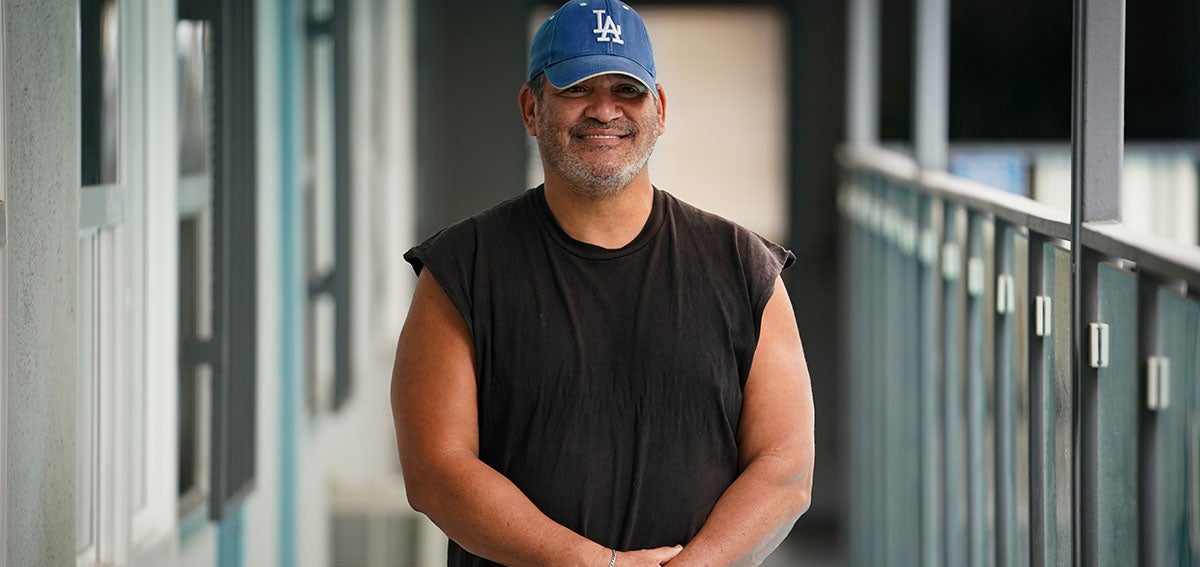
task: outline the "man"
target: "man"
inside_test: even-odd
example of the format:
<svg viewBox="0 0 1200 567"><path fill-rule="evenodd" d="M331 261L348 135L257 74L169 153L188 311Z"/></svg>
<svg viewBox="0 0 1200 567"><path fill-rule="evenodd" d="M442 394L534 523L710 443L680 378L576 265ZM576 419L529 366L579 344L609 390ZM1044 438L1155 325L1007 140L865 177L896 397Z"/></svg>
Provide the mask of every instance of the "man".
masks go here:
<svg viewBox="0 0 1200 567"><path fill-rule="evenodd" d="M409 500L450 536L449 565L637 566L757 565L777 546L809 504L814 456L812 398L799 335L780 272L794 261L792 253L734 224L694 208L652 187L646 165L656 140L665 128L666 95L657 82L649 37L638 14L618 0L573 0L554 13L535 35L528 83L517 97L525 127L537 139L545 173L545 184L440 232L405 255L419 275L408 318L399 339L391 394L400 456Z"/></svg>

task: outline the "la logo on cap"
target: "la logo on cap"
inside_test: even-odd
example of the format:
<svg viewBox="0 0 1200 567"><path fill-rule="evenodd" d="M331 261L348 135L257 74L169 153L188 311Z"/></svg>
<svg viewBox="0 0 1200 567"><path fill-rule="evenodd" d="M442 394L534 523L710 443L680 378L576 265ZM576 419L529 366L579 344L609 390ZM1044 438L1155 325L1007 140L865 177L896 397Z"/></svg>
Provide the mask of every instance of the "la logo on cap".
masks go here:
<svg viewBox="0 0 1200 567"><path fill-rule="evenodd" d="M591 10L596 16L596 29L591 31L598 35L596 42L611 42L624 45L624 43L621 37L621 27L615 24L611 16L606 16L606 10Z"/></svg>

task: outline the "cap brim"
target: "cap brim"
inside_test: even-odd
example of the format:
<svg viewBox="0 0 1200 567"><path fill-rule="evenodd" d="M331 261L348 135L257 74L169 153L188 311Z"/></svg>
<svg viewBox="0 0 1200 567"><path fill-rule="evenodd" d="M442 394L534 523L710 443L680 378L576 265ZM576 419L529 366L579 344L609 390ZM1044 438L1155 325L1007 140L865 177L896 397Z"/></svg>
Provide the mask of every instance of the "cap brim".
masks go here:
<svg viewBox="0 0 1200 567"><path fill-rule="evenodd" d="M654 77L641 65L625 57L606 54L596 54L577 57L559 62L545 68L544 72L549 83L556 88L564 89L591 78L606 74L621 74L629 76L641 82L653 96L657 97Z"/></svg>

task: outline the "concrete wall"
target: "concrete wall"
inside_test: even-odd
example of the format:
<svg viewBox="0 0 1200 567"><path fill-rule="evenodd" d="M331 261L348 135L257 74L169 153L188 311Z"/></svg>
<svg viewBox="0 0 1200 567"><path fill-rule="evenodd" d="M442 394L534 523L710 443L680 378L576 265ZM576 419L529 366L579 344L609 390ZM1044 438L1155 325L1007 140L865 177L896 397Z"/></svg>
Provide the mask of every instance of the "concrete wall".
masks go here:
<svg viewBox="0 0 1200 567"><path fill-rule="evenodd" d="M79 160L79 74L76 58L77 15L75 2L42 1L5 2L3 28L6 93L3 141L8 224L7 265L8 315L5 332L8 340L7 461L7 565L69 565L74 563L74 504L76 335Z"/></svg>

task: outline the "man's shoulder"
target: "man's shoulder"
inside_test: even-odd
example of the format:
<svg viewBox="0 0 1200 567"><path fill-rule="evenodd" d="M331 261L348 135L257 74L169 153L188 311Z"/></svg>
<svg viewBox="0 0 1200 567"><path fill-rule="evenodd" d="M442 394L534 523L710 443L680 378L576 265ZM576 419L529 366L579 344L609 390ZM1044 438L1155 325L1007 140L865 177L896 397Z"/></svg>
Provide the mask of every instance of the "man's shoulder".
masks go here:
<svg viewBox="0 0 1200 567"><path fill-rule="evenodd" d="M700 255L707 260L714 259L713 252L724 250L730 256L740 258L740 263L754 271L764 270L776 274L793 263L796 257L790 250L732 220L690 204L662 190L676 232L681 236L680 241L688 242L693 249L704 252Z"/></svg>
<svg viewBox="0 0 1200 567"><path fill-rule="evenodd" d="M756 233L736 222L720 215L703 209L685 201L665 190L658 189L663 194L667 207L668 213L677 225L696 229L703 234L725 238L731 237L739 237L744 238L751 237L760 238Z"/></svg>
<svg viewBox="0 0 1200 567"><path fill-rule="evenodd" d="M517 217L523 217L535 213L536 202L539 197L540 187L526 190L485 210L478 213L471 218L477 223L482 225L505 224Z"/></svg>

